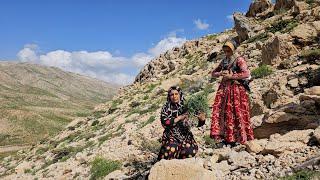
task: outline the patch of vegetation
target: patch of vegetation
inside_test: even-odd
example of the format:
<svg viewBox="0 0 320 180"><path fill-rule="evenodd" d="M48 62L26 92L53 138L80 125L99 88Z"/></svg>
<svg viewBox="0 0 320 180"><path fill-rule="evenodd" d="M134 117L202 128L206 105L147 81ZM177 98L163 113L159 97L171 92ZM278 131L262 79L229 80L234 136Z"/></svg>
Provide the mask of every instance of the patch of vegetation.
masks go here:
<svg viewBox="0 0 320 180"><path fill-rule="evenodd" d="M206 37L207 40L212 40L216 39L217 35L218 34L211 34L207 36Z"/></svg>
<svg viewBox="0 0 320 180"><path fill-rule="evenodd" d="M146 94L143 98L143 100L148 100L149 98L148 94L147 96Z"/></svg>
<svg viewBox="0 0 320 180"><path fill-rule="evenodd" d="M89 147L93 145L94 143L93 141L89 141L83 146L77 146L75 147L71 146L53 150L52 153L55 154L53 161L54 162L59 162L57 161L63 162L65 161L79 152L80 152Z"/></svg>
<svg viewBox="0 0 320 180"><path fill-rule="evenodd" d="M268 36L266 32L265 32L263 33L262 33L250 38L245 42L250 43L257 41L259 41L263 42L267 40L268 38Z"/></svg>
<svg viewBox="0 0 320 180"><path fill-rule="evenodd" d="M316 2L313 0L306 0L306 4L307 3L310 5Z"/></svg>
<svg viewBox="0 0 320 180"><path fill-rule="evenodd" d="M107 134L103 136L98 138L99 144L100 145L104 142L112 138L114 136L112 135L114 134L110 133L108 134Z"/></svg>
<svg viewBox="0 0 320 180"><path fill-rule="evenodd" d="M263 65L253 70L252 71L251 73L252 77L258 79L256 78L261 78L269 75L273 73L273 70L271 69L272 68L266 65Z"/></svg>
<svg viewBox="0 0 320 180"><path fill-rule="evenodd" d="M320 59L320 49L312 49L310 50L306 50L302 51L301 55L300 56L300 57L305 59L309 61L307 62L315 62L315 61Z"/></svg>
<svg viewBox="0 0 320 180"><path fill-rule="evenodd" d="M283 14L287 12L287 10L283 9L282 7L281 9L275 10L274 13L275 15L279 15Z"/></svg>
<svg viewBox="0 0 320 180"><path fill-rule="evenodd" d="M290 32L291 30L299 24L296 20L292 19L287 19L289 20L282 20L275 23L271 25L272 26L267 28L267 32L271 32L274 33L280 31L282 33Z"/></svg>
<svg viewBox="0 0 320 180"><path fill-rule="evenodd" d="M211 135L205 135L203 138L206 146L212 148L216 148L216 141L209 136Z"/></svg>
<svg viewBox="0 0 320 180"><path fill-rule="evenodd" d="M147 86L147 91L144 93L149 93L158 85L156 84L151 84Z"/></svg>
<svg viewBox="0 0 320 180"><path fill-rule="evenodd" d="M148 150L147 151L157 154L158 154L159 150L160 150L161 144L159 141L155 140L144 140L141 144L140 150L144 151Z"/></svg>
<svg viewBox="0 0 320 180"><path fill-rule="evenodd" d="M152 116L150 116L148 120L141 124L141 128L142 128L147 125L150 124L156 120L156 118L153 114Z"/></svg>
<svg viewBox="0 0 320 180"><path fill-rule="evenodd" d="M103 117L106 112L104 111L96 111L94 112L93 113L93 117L97 119L101 118L102 117Z"/></svg>
<svg viewBox="0 0 320 180"><path fill-rule="evenodd" d="M282 180L309 180L314 178L315 177L320 177L320 172L308 170L302 170L297 172L292 175L280 178Z"/></svg>
<svg viewBox="0 0 320 180"><path fill-rule="evenodd" d="M121 165L122 164L118 161L114 161L102 158L103 157L96 157L92 163L91 162L91 167L90 171L91 175L90 180L102 179L104 177L110 173L118 169L120 169Z"/></svg>
<svg viewBox="0 0 320 180"><path fill-rule="evenodd" d="M191 117L192 118L193 118L201 112L204 112L206 115L207 117L210 113L210 110L207 98L208 94L207 92L201 92L193 95L188 99L186 105L187 103L188 112Z"/></svg>

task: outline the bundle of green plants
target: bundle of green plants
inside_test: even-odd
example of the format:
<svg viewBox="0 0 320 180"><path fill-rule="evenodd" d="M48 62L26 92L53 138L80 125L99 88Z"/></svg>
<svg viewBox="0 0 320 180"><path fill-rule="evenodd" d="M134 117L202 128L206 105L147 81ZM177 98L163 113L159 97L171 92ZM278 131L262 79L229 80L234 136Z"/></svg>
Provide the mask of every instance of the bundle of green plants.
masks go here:
<svg viewBox="0 0 320 180"><path fill-rule="evenodd" d="M192 119L196 119L196 117L199 113L203 112L207 115L205 116L209 116L210 112L210 110L207 98L208 94L208 92L202 92L204 91L197 93L192 95L187 101L187 105L189 116Z"/></svg>

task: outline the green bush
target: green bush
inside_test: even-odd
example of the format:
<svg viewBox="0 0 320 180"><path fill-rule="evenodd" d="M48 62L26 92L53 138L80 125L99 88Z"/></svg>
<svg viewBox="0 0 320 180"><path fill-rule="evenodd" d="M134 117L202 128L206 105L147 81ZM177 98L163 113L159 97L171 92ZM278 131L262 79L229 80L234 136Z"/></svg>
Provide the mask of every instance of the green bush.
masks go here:
<svg viewBox="0 0 320 180"><path fill-rule="evenodd" d="M205 39L210 40L214 40L217 36L217 34L212 34L205 37L207 38Z"/></svg>
<svg viewBox="0 0 320 180"><path fill-rule="evenodd" d="M270 67L266 65L263 65L255 69L251 72L252 77L255 78L260 78L270 75L273 71Z"/></svg>
<svg viewBox="0 0 320 180"><path fill-rule="evenodd" d="M188 112L191 117L191 119L195 117L198 113L203 112L208 116L210 112L210 108L209 107L207 98L208 94L207 92L200 92L193 95L187 100L187 104Z"/></svg>
<svg viewBox="0 0 320 180"><path fill-rule="evenodd" d="M91 175L90 179L93 180L97 179L101 179L110 173L118 169L120 169L121 165L121 163L117 161L113 161L105 159L101 157L96 157L92 163L90 164L92 165L90 170L91 174Z"/></svg>
<svg viewBox="0 0 320 180"><path fill-rule="evenodd" d="M290 32L291 30L299 24L296 20L289 19L287 20L283 20L275 23L271 25L272 26L267 28L267 32L271 32L274 33L280 31L282 33Z"/></svg>
<svg viewBox="0 0 320 180"><path fill-rule="evenodd" d="M320 177L320 172L313 171L309 170L302 170L297 172L292 175L280 178L282 180L309 180L313 178L314 177Z"/></svg>
<svg viewBox="0 0 320 180"><path fill-rule="evenodd" d="M305 50L301 53L300 57L301 57L310 61L316 61L314 60L320 59L320 49L313 49L309 50Z"/></svg>
<svg viewBox="0 0 320 180"><path fill-rule="evenodd" d="M248 39L247 42L247 43L251 43L256 41L260 41L263 42L268 39L268 36L266 32L262 33Z"/></svg>
<svg viewBox="0 0 320 180"><path fill-rule="evenodd" d="M205 135L203 138L205 142L205 145L211 148L216 148L216 141L209 136L210 135Z"/></svg>
<svg viewBox="0 0 320 180"><path fill-rule="evenodd" d="M156 118L154 115L152 116L150 116L148 120L144 122L141 126L141 128L147 125L148 124L152 123Z"/></svg>

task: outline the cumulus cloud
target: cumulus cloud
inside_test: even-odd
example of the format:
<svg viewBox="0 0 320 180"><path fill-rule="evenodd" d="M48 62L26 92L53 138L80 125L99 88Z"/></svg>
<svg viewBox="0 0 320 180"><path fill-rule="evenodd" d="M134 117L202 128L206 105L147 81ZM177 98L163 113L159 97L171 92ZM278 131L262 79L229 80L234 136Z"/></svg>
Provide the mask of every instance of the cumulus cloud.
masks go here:
<svg viewBox="0 0 320 180"><path fill-rule="evenodd" d="M180 29L175 31L170 32L168 36L161 40L146 52L137 53L130 57L123 57L116 53L113 54L107 51L98 51L94 52L82 51L75 51L71 52L63 50L57 50L42 54L39 53L37 44L28 44L24 46L24 48L17 53L18 59L23 62L28 62L61 68L63 70L77 73L85 75L108 82L110 82L125 85L132 83L138 71L152 59L170 49L181 46L186 40L186 38L180 38L176 36L177 32L184 32Z"/></svg>
<svg viewBox="0 0 320 180"><path fill-rule="evenodd" d="M234 21L233 15L228 15L227 17L228 21L233 23Z"/></svg>
<svg viewBox="0 0 320 180"><path fill-rule="evenodd" d="M201 21L200 19L198 19L194 21L194 25L195 24L197 29L202 30L207 30L208 29L210 25L209 24L204 22L205 21Z"/></svg>
<svg viewBox="0 0 320 180"><path fill-rule="evenodd" d="M159 42L158 42L156 46L148 50L150 51L148 51L151 55L156 56L157 56L166 51L173 48L174 47L178 47L182 45L186 40L186 38L179 38L175 36L171 36L164 39Z"/></svg>

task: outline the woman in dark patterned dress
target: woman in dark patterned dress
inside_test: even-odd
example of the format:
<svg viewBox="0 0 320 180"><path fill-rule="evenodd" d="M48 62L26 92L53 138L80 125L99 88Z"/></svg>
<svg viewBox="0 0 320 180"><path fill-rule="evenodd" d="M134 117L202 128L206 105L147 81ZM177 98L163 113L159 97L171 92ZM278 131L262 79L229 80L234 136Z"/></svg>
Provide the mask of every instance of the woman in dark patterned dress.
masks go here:
<svg viewBox="0 0 320 180"><path fill-rule="evenodd" d="M184 99L182 91L179 87L173 86L168 91L167 102L163 107L161 113L161 123L165 130L164 130L162 138L162 145L158 156L158 160L165 159L182 159L195 156L198 150L198 147L190 130L190 125L188 121L188 114L186 106L184 104ZM198 126L204 125L205 121L205 117L204 113L200 113L198 117L199 121Z"/></svg>
<svg viewBox="0 0 320 180"><path fill-rule="evenodd" d="M212 117L211 130L210 134L212 138L219 142L224 142L228 144L234 145L237 143L243 144L247 141L254 139L253 130L250 123L250 112L249 100L247 90L249 90L248 82L247 80L251 77L245 60L242 56L238 57L234 54L235 48L235 43L231 41L227 41L223 46L223 50L226 56L221 62L217 68L212 71L212 76L217 77L221 76L223 77L218 89L212 109Z"/></svg>

